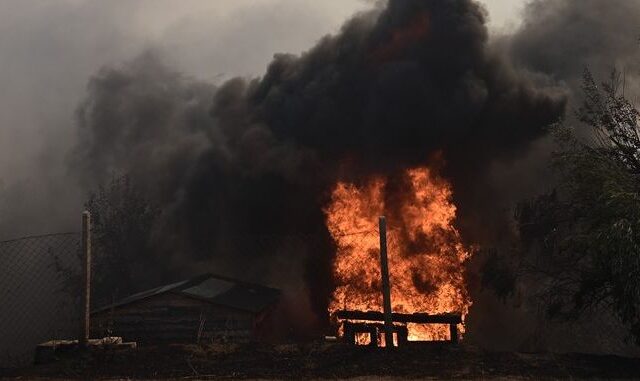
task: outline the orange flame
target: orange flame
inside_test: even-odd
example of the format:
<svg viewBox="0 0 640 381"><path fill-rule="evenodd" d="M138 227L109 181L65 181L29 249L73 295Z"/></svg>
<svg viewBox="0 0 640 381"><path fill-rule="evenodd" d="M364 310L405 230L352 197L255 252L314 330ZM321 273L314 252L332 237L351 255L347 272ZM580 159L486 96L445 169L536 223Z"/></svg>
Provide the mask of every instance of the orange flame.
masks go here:
<svg viewBox="0 0 640 381"><path fill-rule="evenodd" d="M379 258L379 238L377 230L378 215L386 215L389 224L388 245L392 307L394 312L409 313L424 312L432 314L459 313L466 315L471 304L464 280L464 264L471 254L461 243L460 234L453 225L456 212L450 184L426 168L408 170L405 174L406 186L400 187L399 196L388 190L387 181L382 178L377 178L362 186L338 182L333 192L331 203L325 210L327 226L337 246L337 253L332 271L337 284L328 310L332 314L341 309L365 311L382 311L382 303ZM445 340L449 338L449 327L441 325L415 325L409 324L409 340Z"/></svg>

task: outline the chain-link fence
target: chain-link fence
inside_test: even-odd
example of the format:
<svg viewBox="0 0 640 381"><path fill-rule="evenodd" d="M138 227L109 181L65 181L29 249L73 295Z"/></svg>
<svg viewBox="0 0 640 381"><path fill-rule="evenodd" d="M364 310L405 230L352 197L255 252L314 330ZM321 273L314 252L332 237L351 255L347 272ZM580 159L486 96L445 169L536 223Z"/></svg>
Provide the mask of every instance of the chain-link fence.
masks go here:
<svg viewBox="0 0 640 381"><path fill-rule="evenodd" d="M80 308L79 304L81 264L81 232L26 237L0 242L0 369L27 366L33 362L36 345L54 339L72 339L78 337L80 329ZM198 264L198 270L184 270L180 273L211 272L246 280L260 282L278 287L302 287L308 284L317 285L330 279L332 270L326 266L334 248L330 237L326 234L278 235L253 234L231 235L212 241L206 259ZM92 306L107 305L106 300L121 298L128 295L122 292L111 297L111 288L118 287L110 284L93 285ZM358 250L368 251L379 243L376 231L351 236L358 242ZM131 267L131 271L136 275L136 291L153 287L164 281L160 276L148 282L141 280L139 268ZM95 277L101 252L95 241L93 271ZM369 267L378 274L378 262L375 254ZM113 274L116 264L108 263L109 274ZM102 294L108 294L109 298L98 298ZM134 266L133 259L126 266Z"/></svg>
<svg viewBox="0 0 640 381"><path fill-rule="evenodd" d="M6 368L23 366L32 363L36 344L58 338L68 338L77 335L77 306L74 299L64 290L68 279L60 269L79 268L79 254L81 239L80 233L63 233L28 237L0 242L0 368Z"/></svg>
<svg viewBox="0 0 640 381"><path fill-rule="evenodd" d="M0 369L27 366L33 362L35 349L38 344L52 340L77 338L80 332L80 281L82 271L81 256L82 233L76 232L27 237L0 242ZM93 239L92 288L92 307L105 305L136 292L181 279L175 277L189 277L201 272L210 272L245 280L250 280L280 287L277 279L284 279L288 286L297 282L300 286L307 281L304 270L311 258L326 257L331 250L327 235L289 235L239 234L226 236L222 239L212 240L204 258L199 260L191 253L184 253L183 268L174 270L174 274L168 278L158 275L158 271L145 271L139 263L146 264L139 258L127 258L123 261L112 253L105 253L98 241ZM122 285L115 281L124 279L120 273L131 273L136 283L132 290L118 290ZM159 264L166 260L159 251L155 259ZM107 282L99 277L106 273L111 279ZM324 279L331 277L328 273L318 275ZM105 261L105 254L108 259L117 261Z"/></svg>

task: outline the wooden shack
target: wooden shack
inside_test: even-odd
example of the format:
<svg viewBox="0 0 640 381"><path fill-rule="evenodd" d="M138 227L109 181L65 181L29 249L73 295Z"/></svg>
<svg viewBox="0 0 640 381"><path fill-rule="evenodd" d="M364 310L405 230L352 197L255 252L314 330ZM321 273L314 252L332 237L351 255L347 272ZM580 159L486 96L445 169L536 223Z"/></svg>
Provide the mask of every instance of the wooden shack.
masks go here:
<svg viewBox="0 0 640 381"><path fill-rule="evenodd" d="M119 336L129 341L136 341L140 343L179 342L252 341L258 341L265 337L270 315L280 298L280 291L273 288L248 283L212 274L206 274L195 278L159 287L130 296L111 305L106 306L92 312L92 324L91 331L93 337Z"/></svg>

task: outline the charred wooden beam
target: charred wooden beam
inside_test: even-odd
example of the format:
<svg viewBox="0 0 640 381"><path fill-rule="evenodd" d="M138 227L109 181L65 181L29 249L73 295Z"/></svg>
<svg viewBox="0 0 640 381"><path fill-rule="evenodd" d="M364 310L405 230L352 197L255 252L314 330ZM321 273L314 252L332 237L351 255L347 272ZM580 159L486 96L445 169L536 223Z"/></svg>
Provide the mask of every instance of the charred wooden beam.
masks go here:
<svg viewBox="0 0 640 381"><path fill-rule="evenodd" d="M343 339L350 344L356 344L356 335L362 333L367 333L370 337L370 343L367 345L373 346L377 346L377 342L378 330L383 326L379 324L353 323L345 322L344 329L344 335Z"/></svg>
<svg viewBox="0 0 640 381"><path fill-rule="evenodd" d="M450 324L450 341L453 343L457 343L459 339L458 338L458 332L457 325L455 324Z"/></svg>
<svg viewBox="0 0 640 381"><path fill-rule="evenodd" d="M384 327L385 341L387 347L389 348L393 347L393 331L392 312L391 299L390 284L388 262L387 251L386 228L386 218L382 215L379 219L380 249L381 275L382 286Z"/></svg>
<svg viewBox="0 0 640 381"><path fill-rule="evenodd" d="M356 344L356 335L364 333L370 335L371 341L368 345L377 347L379 335L385 334L386 326L382 323L369 323L345 321L343 327L344 331L342 337L343 341L349 344ZM392 335L397 335L397 344L404 346L408 341L408 328L404 325L392 325L391 329Z"/></svg>
<svg viewBox="0 0 640 381"><path fill-rule="evenodd" d="M392 313L392 321L398 323L436 324L462 324L462 318L460 314L442 314L434 315L423 313L406 314L398 313ZM343 310L336 313L336 318L343 320L358 320L367 321L384 322L384 314L376 311L347 311Z"/></svg>

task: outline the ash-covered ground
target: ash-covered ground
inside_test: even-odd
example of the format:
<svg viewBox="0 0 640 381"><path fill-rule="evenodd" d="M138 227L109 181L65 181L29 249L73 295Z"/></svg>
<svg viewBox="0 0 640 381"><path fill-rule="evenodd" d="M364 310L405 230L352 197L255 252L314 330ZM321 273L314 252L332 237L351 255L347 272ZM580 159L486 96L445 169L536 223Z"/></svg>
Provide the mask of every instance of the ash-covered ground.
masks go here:
<svg viewBox="0 0 640 381"><path fill-rule="evenodd" d="M572 354L489 352L465 345L435 344L413 345L392 350L350 346L332 343L314 343L310 344L268 345L180 345L144 347L130 353L95 353L90 356L77 356L61 359L55 363L1 373L6 379L19 380L37 379L46 380L79 379L363 379L391 380L399 379L540 380L575 379L640 379L640 359L598 355Z"/></svg>

